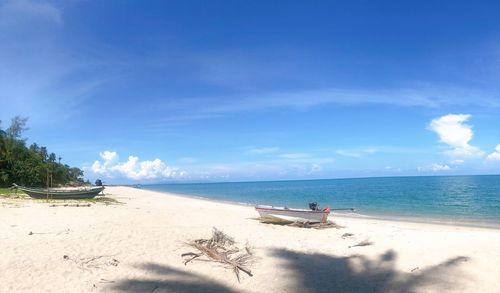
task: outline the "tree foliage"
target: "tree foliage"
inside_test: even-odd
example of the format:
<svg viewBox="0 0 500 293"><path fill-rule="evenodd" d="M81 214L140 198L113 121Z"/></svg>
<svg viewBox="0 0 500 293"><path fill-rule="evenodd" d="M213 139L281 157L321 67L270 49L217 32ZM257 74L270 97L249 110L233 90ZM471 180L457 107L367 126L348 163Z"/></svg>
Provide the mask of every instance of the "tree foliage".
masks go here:
<svg viewBox="0 0 500 293"><path fill-rule="evenodd" d="M0 186L8 187L14 183L27 186L46 186L47 182L47 174L51 174L53 185L63 185L72 182L83 183L83 171L78 168L69 166L65 164L60 164L61 158L57 161L57 156L53 153L48 153L47 148L34 143L27 147L25 138L22 138L22 134L26 129L27 119L17 116L12 119L9 127L4 131L0 120Z"/></svg>

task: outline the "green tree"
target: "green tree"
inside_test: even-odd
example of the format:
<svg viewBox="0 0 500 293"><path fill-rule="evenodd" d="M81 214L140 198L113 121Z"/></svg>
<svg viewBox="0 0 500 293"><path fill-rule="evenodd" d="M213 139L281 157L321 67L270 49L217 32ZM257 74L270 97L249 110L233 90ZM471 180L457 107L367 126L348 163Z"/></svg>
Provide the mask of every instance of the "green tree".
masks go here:
<svg viewBox="0 0 500 293"><path fill-rule="evenodd" d="M53 183L59 185L67 184L70 182L83 182L83 171L78 168L68 166L61 163L61 157L57 162L57 157L55 153L49 153L46 147L34 143L26 148L26 139L21 136L26 129L27 119L16 115L11 121L11 125L5 130L2 129L0 120L0 186L9 186L13 183L29 186L45 186L48 173L52 174Z"/></svg>
<svg viewBox="0 0 500 293"><path fill-rule="evenodd" d="M21 139L21 135L24 131L28 129L26 126L28 118L23 118L19 116L14 116L16 117L12 118L10 127L6 129L6 134L8 138L15 140L19 140Z"/></svg>
<svg viewBox="0 0 500 293"><path fill-rule="evenodd" d="M2 128L2 124L1 126L2 121L0 119L0 183L4 182L8 180L7 168L7 164L5 160L6 158L6 133Z"/></svg>

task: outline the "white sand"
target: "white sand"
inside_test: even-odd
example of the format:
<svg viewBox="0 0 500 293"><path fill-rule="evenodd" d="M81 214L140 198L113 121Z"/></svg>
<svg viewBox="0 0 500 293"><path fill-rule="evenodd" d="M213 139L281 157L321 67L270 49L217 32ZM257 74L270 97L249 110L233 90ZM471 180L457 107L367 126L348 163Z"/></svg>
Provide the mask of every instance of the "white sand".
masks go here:
<svg viewBox="0 0 500 293"><path fill-rule="evenodd" d="M106 195L125 203L121 205L94 204L90 207L51 207L43 201L12 199L0 199L0 292L113 292L117 291L140 292L416 292L500 292L500 230L479 228L331 216L332 220L346 228L317 230L263 224L254 219L258 216L253 208L176 196L125 187L108 187ZM258 260L251 268L254 277L243 275L239 284L232 272L215 263L195 261L185 266L179 254L192 250L183 245L185 241L210 237L213 226L234 237L243 246L247 241L253 247ZM367 239L374 244L368 246L348 247ZM344 233L353 233L353 237L341 238Z"/></svg>

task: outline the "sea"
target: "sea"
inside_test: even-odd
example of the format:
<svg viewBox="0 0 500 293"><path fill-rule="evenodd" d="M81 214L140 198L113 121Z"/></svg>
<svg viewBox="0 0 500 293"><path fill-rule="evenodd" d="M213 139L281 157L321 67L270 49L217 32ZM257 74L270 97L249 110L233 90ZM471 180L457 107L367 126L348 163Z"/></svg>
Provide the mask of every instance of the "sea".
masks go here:
<svg viewBox="0 0 500 293"><path fill-rule="evenodd" d="M356 212L337 210L333 210L333 216L337 213L361 217L370 217L429 222L435 222L455 224L457 223L500 228L500 175L479 175L477 176L449 176L391 177L339 179L276 181L170 184L145 185L141 188L163 192L168 192L214 200L250 205L262 204L298 208L307 208L309 202L316 202L322 207L329 207L333 209L345 209L354 208Z"/></svg>

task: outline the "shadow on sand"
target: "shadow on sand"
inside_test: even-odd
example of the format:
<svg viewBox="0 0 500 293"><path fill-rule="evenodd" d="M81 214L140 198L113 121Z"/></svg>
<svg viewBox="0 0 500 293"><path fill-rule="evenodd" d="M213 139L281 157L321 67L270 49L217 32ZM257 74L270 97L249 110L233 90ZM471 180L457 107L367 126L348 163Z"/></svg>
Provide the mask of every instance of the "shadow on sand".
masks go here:
<svg viewBox="0 0 500 293"><path fill-rule="evenodd" d="M390 250L381 255L375 261L360 255L345 257L338 257L322 254L306 254L283 249L274 249L271 254L284 262L281 268L285 271L289 280L293 280L289 292L405 292L426 291L421 287L430 286L438 292L447 291L453 291L454 286L460 283L462 277L457 269L459 264L468 261L467 257L460 256L448 260L440 264L430 267L418 269L413 272L403 272L395 269L396 253Z"/></svg>
<svg viewBox="0 0 500 293"><path fill-rule="evenodd" d="M128 279L118 281L110 287L111 290L125 292L152 292L156 293L163 292L205 292L210 293L214 292L230 293L235 291L228 287L203 276L162 265L154 263L145 263L139 267L155 277L156 278Z"/></svg>
<svg viewBox="0 0 500 293"><path fill-rule="evenodd" d="M271 283L277 277L285 278L280 284L286 284L286 288L277 287L272 289L281 292L348 292L353 293L368 292L372 293L383 292L452 292L460 290L460 285L465 279L460 270L460 265L468 261L468 257L458 256L447 260L437 265L423 268L415 268L414 272L404 272L396 269L397 254L393 251L389 250L382 254L376 260L360 255L354 255L346 257L339 257L317 253L310 254L292 251L285 249L272 249L269 255L277 260L276 270L282 272L274 276L260 276L265 283L267 278ZM148 278L140 278L119 280L108 288L114 291L129 292L235 292L243 290L236 290L213 280L197 274L154 263L144 263L137 268L148 272Z"/></svg>

